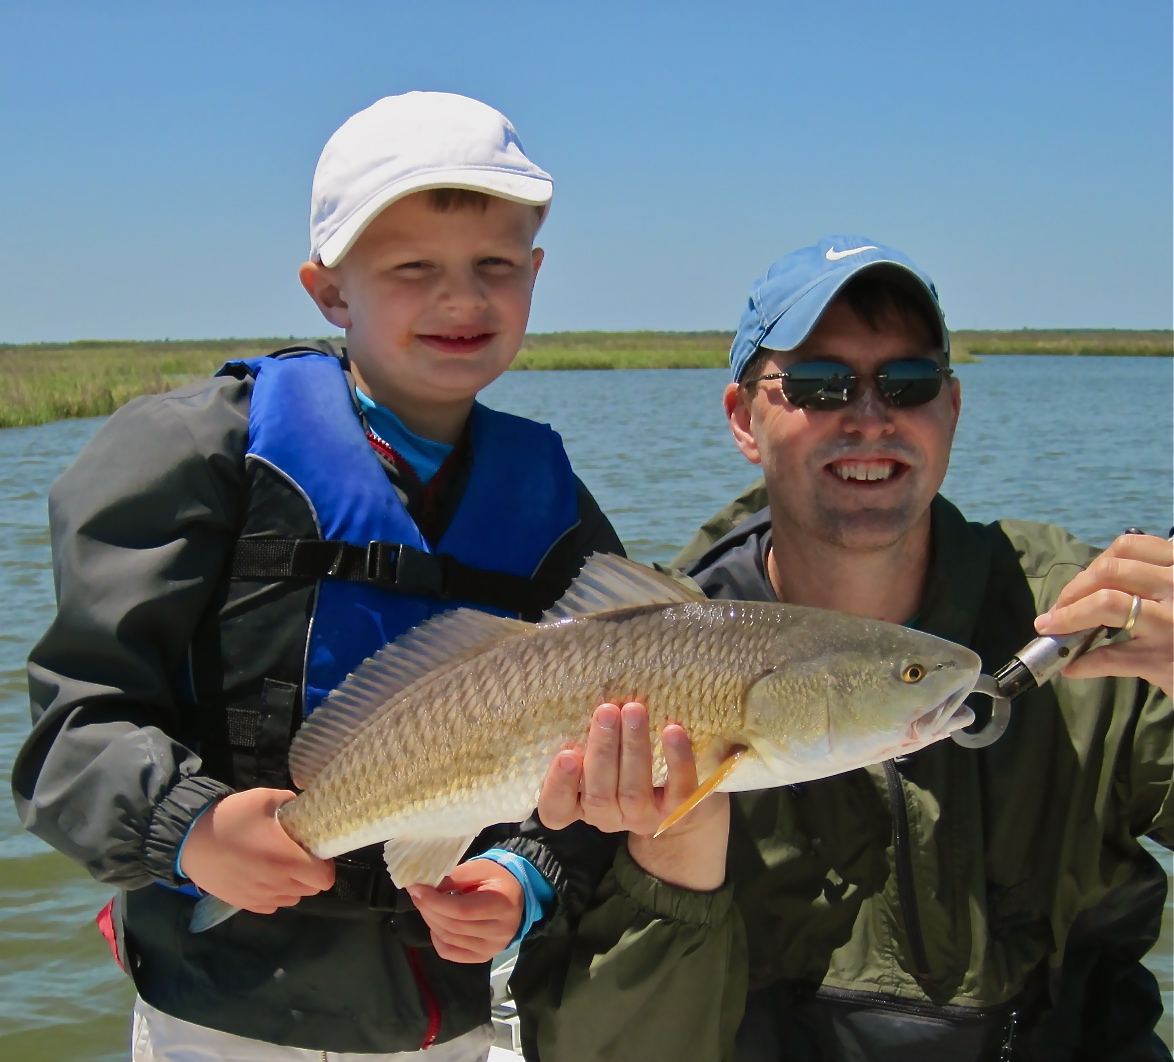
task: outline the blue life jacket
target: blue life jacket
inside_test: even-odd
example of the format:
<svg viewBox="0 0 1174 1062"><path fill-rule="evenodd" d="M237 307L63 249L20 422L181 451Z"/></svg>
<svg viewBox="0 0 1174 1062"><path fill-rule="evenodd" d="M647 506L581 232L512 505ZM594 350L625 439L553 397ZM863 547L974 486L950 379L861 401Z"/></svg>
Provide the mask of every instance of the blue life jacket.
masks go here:
<svg viewBox="0 0 1174 1062"><path fill-rule="evenodd" d="M404 506L367 439L339 359L318 351L236 361L255 378L249 413L248 457L266 463L296 489L312 510L320 538L365 547L372 542L402 543L423 552L433 552ZM553 545L578 522L577 484L557 432L541 424L474 404L470 419L471 467L459 506L435 550L471 567L526 578L532 577ZM439 612L464 605L507 616L511 613L487 605L391 591L363 583L324 578L320 583L311 621L303 685L303 705L306 715L364 659L401 634Z"/></svg>

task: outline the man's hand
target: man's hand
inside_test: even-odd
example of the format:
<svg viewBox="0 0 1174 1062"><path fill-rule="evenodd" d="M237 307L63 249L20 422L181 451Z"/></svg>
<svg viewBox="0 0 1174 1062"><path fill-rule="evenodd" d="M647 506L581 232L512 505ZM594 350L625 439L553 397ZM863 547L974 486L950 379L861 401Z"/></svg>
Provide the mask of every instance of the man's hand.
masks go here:
<svg viewBox="0 0 1174 1062"><path fill-rule="evenodd" d="M291 791L259 788L225 796L200 816L189 833L182 854L180 870L201 889L234 906L256 913L269 914L331 887L334 881L334 863L311 855L287 835L276 819L277 809L297 795Z"/></svg>
<svg viewBox="0 0 1174 1062"><path fill-rule="evenodd" d="M1066 586L1051 609L1036 620L1036 630L1041 634L1057 636L1099 626L1121 627L1129 616L1134 594L1140 598L1140 607L1128 639L1106 644L1080 657L1062 671L1069 678L1118 677L1139 677L1174 697L1174 542L1147 535L1124 535L1117 538L1093 563Z"/></svg>
<svg viewBox="0 0 1174 1062"><path fill-rule="evenodd" d="M665 727L660 739L669 773L664 788L652 785L652 746L646 708L639 703L628 703L621 709L613 704L601 704L593 715L586 751L564 750L554 758L540 796L538 810L543 825L559 830L580 819L604 832L629 831L629 852L644 869L662 880L696 890L713 890L724 882L729 819L728 796L719 793L711 795L659 838L652 836L666 816L698 788L698 776L690 742L685 730L675 723Z"/></svg>
<svg viewBox="0 0 1174 1062"><path fill-rule="evenodd" d="M504 949L518 931L524 910L524 899L521 885L506 868L489 859L473 859L460 865L436 888L419 884L406 888L430 929L433 944L440 957L453 962L476 963L488 961Z"/></svg>

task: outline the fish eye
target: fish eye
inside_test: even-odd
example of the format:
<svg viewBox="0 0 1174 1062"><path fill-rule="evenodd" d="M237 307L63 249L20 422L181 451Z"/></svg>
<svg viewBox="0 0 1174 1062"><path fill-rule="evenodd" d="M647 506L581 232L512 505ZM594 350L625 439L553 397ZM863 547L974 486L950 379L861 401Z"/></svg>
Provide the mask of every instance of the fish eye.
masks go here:
<svg viewBox="0 0 1174 1062"><path fill-rule="evenodd" d="M900 676L902 681L911 684L919 682L925 677L926 673L925 667L917 663L913 663L905 666L902 670Z"/></svg>

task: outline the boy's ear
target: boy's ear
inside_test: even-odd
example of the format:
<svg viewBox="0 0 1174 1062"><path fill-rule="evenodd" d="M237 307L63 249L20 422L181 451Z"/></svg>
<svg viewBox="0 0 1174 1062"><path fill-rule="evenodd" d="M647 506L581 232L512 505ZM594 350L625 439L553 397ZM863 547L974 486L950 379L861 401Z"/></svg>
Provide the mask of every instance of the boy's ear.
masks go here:
<svg viewBox="0 0 1174 1062"><path fill-rule="evenodd" d="M544 259L544 249L535 246L532 250L532 257L533 275L536 277Z"/></svg>
<svg viewBox="0 0 1174 1062"><path fill-rule="evenodd" d="M345 330L351 326L351 317L348 306L342 295L335 272L316 261L307 261L299 268L299 278L303 286L328 321L336 326Z"/></svg>

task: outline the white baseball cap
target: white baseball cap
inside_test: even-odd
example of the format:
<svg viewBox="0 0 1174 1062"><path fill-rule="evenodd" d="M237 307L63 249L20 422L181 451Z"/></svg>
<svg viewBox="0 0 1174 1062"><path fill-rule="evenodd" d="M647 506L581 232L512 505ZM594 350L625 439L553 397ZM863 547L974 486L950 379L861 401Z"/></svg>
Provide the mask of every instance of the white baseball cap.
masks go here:
<svg viewBox="0 0 1174 1062"><path fill-rule="evenodd" d="M457 94L413 91L402 95L385 97L348 119L328 140L316 166L312 189L310 223L310 256L329 268L338 263L378 213L397 200L415 192L439 188L467 189L546 209L552 197L553 179L526 157L514 127L501 113L481 102Z"/></svg>

